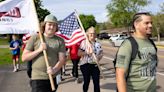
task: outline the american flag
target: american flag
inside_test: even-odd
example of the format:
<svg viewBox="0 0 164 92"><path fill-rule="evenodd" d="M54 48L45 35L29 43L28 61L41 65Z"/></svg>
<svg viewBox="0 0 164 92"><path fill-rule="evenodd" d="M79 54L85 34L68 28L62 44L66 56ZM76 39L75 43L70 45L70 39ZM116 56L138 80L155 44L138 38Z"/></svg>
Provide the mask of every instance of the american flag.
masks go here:
<svg viewBox="0 0 164 92"><path fill-rule="evenodd" d="M75 12L72 13L62 21L59 25L59 32L57 32L57 36L58 35L64 39L65 41L66 47L68 47L77 43L85 39L84 33L82 31L80 27L77 19L75 15Z"/></svg>

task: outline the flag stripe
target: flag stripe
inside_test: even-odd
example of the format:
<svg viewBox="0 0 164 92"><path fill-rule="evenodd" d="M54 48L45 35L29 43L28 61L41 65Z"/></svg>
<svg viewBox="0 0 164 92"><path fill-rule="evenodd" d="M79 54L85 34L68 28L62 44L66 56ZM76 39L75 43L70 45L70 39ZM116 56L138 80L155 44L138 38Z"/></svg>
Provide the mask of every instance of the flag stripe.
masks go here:
<svg viewBox="0 0 164 92"><path fill-rule="evenodd" d="M70 43L74 41L75 40L80 39L78 38L83 38L84 36L82 34L81 36L77 36L72 39L66 41L66 43Z"/></svg>
<svg viewBox="0 0 164 92"><path fill-rule="evenodd" d="M71 42L66 42L66 44L65 42L66 46L70 46L79 42L85 39L85 37L81 37Z"/></svg>

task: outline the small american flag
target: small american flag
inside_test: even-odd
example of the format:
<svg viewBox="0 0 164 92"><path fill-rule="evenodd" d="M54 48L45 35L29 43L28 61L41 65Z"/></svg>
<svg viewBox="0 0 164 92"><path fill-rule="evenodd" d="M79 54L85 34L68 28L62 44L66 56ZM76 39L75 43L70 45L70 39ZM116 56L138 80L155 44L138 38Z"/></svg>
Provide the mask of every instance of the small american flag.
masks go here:
<svg viewBox="0 0 164 92"><path fill-rule="evenodd" d="M59 32L57 32L57 36L58 35L64 39L65 41L66 46L68 47L77 43L85 39L84 33L82 31L80 27L77 19L75 15L75 12L72 13L62 21L59 25Z"/></svg>

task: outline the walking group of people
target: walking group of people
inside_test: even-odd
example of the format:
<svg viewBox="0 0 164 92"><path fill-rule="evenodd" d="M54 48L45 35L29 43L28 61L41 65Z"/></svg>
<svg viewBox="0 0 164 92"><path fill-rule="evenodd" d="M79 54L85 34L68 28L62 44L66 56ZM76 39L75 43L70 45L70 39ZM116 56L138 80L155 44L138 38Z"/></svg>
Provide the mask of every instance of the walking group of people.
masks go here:
<svg viewBox="0 0 164 92"><path fill-rule="evenodd" d="M158 60L157 55L157 51L150 41L149 38L152 32L152 19L150 13L138 13L134 15L132 24L134 31L132 36L136 41L138 45L138 49L136 57L132 61L131 57L132 51L132 45L129 40L125 40L120 47L117 54L116 59L116 75L117 91L120 92L156 92L156 68ZM45 18L44 23L41 27L43 34L44 43L41 43L38 34L31 36L26 45L22 54L22 61L31 62L32 67L31 68L32 70L30 84L31 84L32 92L52 92L56 92L58 85L56 81L56 75L59 74L62 67L66 62L66 49L65 45L64 40L56 35L55 34L58 30L58 23L56 17L52 15L47 15ZM95 60L100 61L103 56L103 51L100 43L96 41L96 33L94 27L91 27L86 30L87 39L69 48L70 55L73 65L72 75L78 80L78 64L80 65L80 69L82 73L84 81L83 84L83 92L88 92L89 84L92 76L94 87L94 92L100 92L100 71L97 64ZM52 91L49 79L48 74L52 75L54 79L54 83L56 90ZM46 67L45 58L44 60L43 50L46 50L49 63L51 67ZM10 48L14 51L15 47L11 44ZM92 56L96 54L96 59ZM14 69L17 69L15 63ZM12 57L17 59L17 56Z"/></svg>

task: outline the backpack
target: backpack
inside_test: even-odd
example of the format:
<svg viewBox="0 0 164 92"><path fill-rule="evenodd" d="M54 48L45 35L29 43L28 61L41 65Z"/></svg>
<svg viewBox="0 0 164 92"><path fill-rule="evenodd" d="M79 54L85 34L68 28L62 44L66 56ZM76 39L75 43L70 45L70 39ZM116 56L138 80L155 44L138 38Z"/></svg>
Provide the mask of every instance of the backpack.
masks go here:
<svg viewBox="0 0 164 92"><path fill-rule="evenodd" d="M128 73L127 71L126 82L128 78L131 65L132 62L131 61L133 61L136 57L136 56L138 52L138 56L141 60L141 57L138 50L138 44L134 38L134 37L131 36L131 37L126 38L130 41L132 49L130 61L128 67ZM117 52L115 58L113 62L114 68L116 71L116 67L115 67L117 59L117 55L118 51ZM155 44L152 39L149 38L149 40L154 47L157 52L157 48Z"/></svg>

